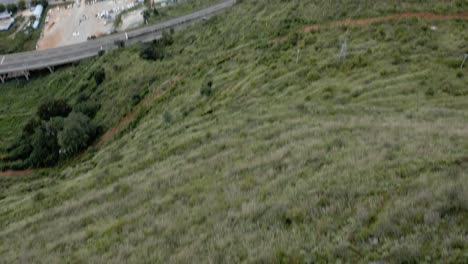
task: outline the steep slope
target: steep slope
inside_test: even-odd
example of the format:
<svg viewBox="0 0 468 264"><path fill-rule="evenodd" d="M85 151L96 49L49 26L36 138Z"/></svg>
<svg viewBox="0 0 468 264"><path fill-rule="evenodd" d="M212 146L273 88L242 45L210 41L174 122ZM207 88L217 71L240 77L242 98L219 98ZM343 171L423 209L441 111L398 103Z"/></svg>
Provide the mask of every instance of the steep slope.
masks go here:
<svg viewBox="0 0 468 264"><path fill-rule="evenodd" d="M330 1L243 1L225 14L176 34L168 57L158 63L139 59L137 46L116 51L74 68L62 70L59 76L78 76L78 69L99 65L104 67L109 78L98 88L110 103L113 97L106 92L125 95L129 86L143 90L147 98L126 128L101 146L93 148L71 164L59 168L40 171L26 177L2 177L0 208L0 253L3 262L146 262L150 263L183 262L328 262L340 259L352 262L466 262L468 211L468 71L459 68L468 44L467 22L463 19L435 20L408 18L362 26L326 27L304 33L305 26L347 18L368 17L407 11L464 12L468 7L465 2L411 1L394 6L385 1L373 1L366 6L349 1L333 6ZM97 115L103 118L116 107L110 104ZM340 49L347 38L347 56L340 60ZM109 127L132 109L117 113ZM35 80L57 80L57 75Z"/></svg>

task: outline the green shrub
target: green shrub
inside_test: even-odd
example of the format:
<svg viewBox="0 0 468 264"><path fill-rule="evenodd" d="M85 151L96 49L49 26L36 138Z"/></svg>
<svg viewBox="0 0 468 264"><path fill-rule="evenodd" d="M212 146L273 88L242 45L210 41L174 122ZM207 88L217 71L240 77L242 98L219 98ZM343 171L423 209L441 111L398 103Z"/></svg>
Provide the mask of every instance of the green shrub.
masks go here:
<svg viewBox="0 0 468 264"><path fill-rule="evenodd" d="M20 170L25 169L30 167L29 161L27 160L18 160L8 163L7 164L8 169L13 170Z"/></svg>
<svg viewBox="0 0 468 264"><path fill-rule="evenodd" d="M5 5L0 3L0 13L4 12L6 9Z"/></svg>
<svg viewBox="0 0 468 264"><path fill-rule="evenodd" d="M99 85L105 80L106 76L104 68L101 67L97 69L94 73L94 79L97 85Z"/></svg>
<svg viewBox="0 0 468 264"><path fill-rule="evenodd" d="M63 118L57 117L47 122L42 122L41 126L37 128L31 138L31 145L33 149L29 157L29 162L30 160L32 166L37 167L45 167L55 165L59 160L59 152L60 148L57 140L57 136L63 125Z"/></svg>
<svg viewBox="0 0 468 264"><path fill-rule="evenodd" d="M431 97L435 95L435 90L431 87L430 87L426 90L425 94L426 96Z"/></svg>
<svg viewBox="0 0 468 264"><path fill-rule="evenodd" d="M325 100L329 100L333 98L334 98L335 94L335 87L331 86L330 86L326 88L325 88L322 93L322 98Z"/></svg>
<svg viewBox="0 0 468 264"><path fill-rule="evenodd" d="M212 80L207 80L209 81L204 82L200 90L200 94L207 97L211 96L213 92L212 88L213 82Z"/></svg>
<svg viewBox="0 0 468 264"><path fill-rule="evenodd" d="M15 12L17 11L17 7L16 4L12 3L11 3L7 5L6 8L8 12L16 13Z"/></svg>
<svg viewBox="0 0 468 264"><path fill-rule="evenodd" d="M319 73L315 70L310 71L307 75L307 78L309 82L311 82L319 80L321 77Z"/></svg>
<svg viewBox="0 0 468 264"><path fill-rule="evenodd" d="M40 105L37 111L37 113L38 117L42 120L48 121L49 120L53 117L66 117L70 113L72 109L64 99L48 99Z"/></svg>
<svg viewBox="0 0 468 264"><path fill-rule="evenodd" d="M164 52L162 47L155 41L151 42L153 43L144 43L140 52L140 56L142 59L155 61L158 60L162 60L164 57Z"/></svg>
<svg viewBox="0 0 468 264"><path fill-rule="evenodd" d="M22 10L26 9L26 2L24 0L20 0L18 3L18 7L21 11Z"/></svg>
<svg viewBox="0 0 468 264"><path fill-rule="evenodd" d="M163 44L161 45L167 46L171 46L174 42L173 38L171 34L165 31L162 33L162 37L160 41Z"/></svg>
<svg viewBox="0 0 468 264"><path fill-rule="evenodd" d="M77 104L73 107L73 111L79 113L81 113L87 116L92 119L93 118L94 118L100 108L100 104L96 102L92 101L84 101Z"/></svg>
<svg viewBox="0 0 468 264"><path fill-rule="evenodd" d="M165 110L167 111L164 111L163 115L163 119L166 125L168 125L172 123L172 115L169 111Z"/></svg>
<svg viewBox="0 0 468 264"><path fill-rule="evenodd" d="M28 158L32 151L32 147L30 143L30 137L26 136L22 135L24 136L19 137L14 144L9 150L8 157L7 157L2 160L9 161L24 160Z"/></svg>
<svg viewBox="0 0 468 264"><path fill-rule="evenodd" d="M147 23L149 18L150 18L151 14L151 11L147 9L142 12L143 19L144 17L144 22Z"/></svg>
<svg viewBox="0 0 468 264"><path fill-rule="evenodd" d="M87 147L90 142L95 139L96 133L96 128L91 122L90 118L82 113L73 112L64 120L63 129L58 135L58 143L60 147L60 153L66 156L70 156Z"/></svg>
<svg viewBox="0 0 468 264"><path fill-rule="evenodd" d="M23 134L26 135L31 135L34 133L35 129L41 125L41 121L35 117L33 117L27 122L23 129Z"/></svg>

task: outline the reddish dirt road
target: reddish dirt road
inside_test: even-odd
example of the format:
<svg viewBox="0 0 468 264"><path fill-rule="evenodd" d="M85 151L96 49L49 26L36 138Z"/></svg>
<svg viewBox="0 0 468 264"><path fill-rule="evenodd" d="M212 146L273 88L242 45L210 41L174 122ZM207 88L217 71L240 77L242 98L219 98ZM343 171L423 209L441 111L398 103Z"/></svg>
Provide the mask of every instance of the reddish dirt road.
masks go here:
<svg viewBox="0 0 468 264"><path fill-rule="evenodd" d="M115 126L107 131L101 138L96 145L97 146L101 145L110 139L116 134L120 132L127 125L132 121L143 106L147 106L155 100L174 88L176 84L182 77L177 77L176 79L169 83L169 85L166 89L160 90L145 98L131 113L126 116Z"/></svg>
<svg viewBox="0 0 468 264"><path fill-rule="evenodd" d="M325 27L341 26L360 25L367 25L384 21L393 20L398 20L398 19L414 17L428 19L446 20L449 19L468 19L468 10L467 12L455 14L437 14L425 12L415 13L406 13L396 14L380 17L371 18L363 19L351 19L347 20L335 21L327 23L311 25L304 28L304 32L309 32L315 30Z"/></svg>
<svg viewBox="0 0 468 264"><path fill-rule="evenodd" d="M20 176L27 175L33 172L31 171L33 170L29 169L27 170L11 170L0 172L0 177L5 176Z"/></svg>

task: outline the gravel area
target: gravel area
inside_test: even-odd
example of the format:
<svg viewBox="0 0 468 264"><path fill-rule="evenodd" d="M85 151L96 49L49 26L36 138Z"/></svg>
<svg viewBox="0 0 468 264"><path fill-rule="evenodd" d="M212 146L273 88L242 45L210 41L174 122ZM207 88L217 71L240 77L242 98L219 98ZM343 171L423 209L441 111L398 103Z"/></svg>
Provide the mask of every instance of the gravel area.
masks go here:
<svg viewBox="0 0 468 264"><path fill-rule="evenodd" d="M41 39L38 41L37 50L43 50L61 46L65 46L87 41L88 38L94 36L98 37L112 32L114 20L116 15L126 9L133 7L133 1L129 0L120 0L93 2L87 4L82 0L81 2L60 7L55 7L49 10Z"/></svg>

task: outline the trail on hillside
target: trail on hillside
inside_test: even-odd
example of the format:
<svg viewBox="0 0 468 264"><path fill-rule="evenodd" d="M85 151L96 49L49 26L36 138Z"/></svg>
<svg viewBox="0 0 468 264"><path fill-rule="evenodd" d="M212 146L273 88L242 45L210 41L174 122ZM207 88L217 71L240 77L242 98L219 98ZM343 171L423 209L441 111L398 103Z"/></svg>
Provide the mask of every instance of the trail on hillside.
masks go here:
<svg viewBox="0 0 468 264"><path fill-rule="evenodd" d="M27 175L33 172L31 169L26 169L28 170L14 170L0 171L0 177L7 176L20 176Z"/></svg>
<svg viewBox="0 0 468 264"><path fill-rule="evenodd" d="M122 119L118 124L107 131L101 138L97 143L96 146L100 146L110 139L116 134L120 132L124 128L132 121L134 120L137 114L143 106L146 106L150 104L155 100L174 88L176 84L182 77L178 77L172 81L166 89L160 90L147 97L141 102L137 106L133 111Z"/></svg>
<svg viewBox="0 0 468 264"><path fill-rule="evenodd" d="M463 13L451 14L438 14L426 12L422 12L414 13L410 12L379 17L362 19L352 19L336 21L320 24L316 24L305 27L303 31L308 32L315 30L325 27L341 26L360 25L367 25L384 21L392 20L396 20L404 18L409 18L414 17L434 20L435 19L441 20L454 19L468 19L468 11Z"/></svg>

